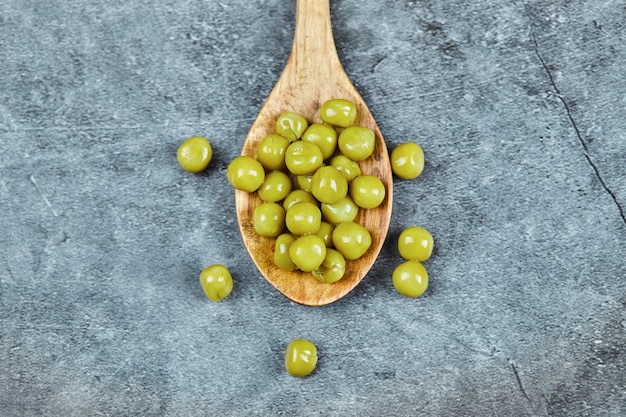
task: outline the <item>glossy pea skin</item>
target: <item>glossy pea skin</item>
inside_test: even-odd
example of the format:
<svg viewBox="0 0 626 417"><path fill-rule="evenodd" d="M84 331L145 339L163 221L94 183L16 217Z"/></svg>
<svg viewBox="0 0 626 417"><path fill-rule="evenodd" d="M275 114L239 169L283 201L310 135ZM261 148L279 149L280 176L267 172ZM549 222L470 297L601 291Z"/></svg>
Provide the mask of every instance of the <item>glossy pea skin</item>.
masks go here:
<svg viewBox="0 0 626 417"><path fill-rule="evenodd" d="M318 232L321 222L321 212L318 206L312 203L306 202L303 202L292 205L287 211L285 217L285 223L289 231L294 234L299 235L313 234Z"/></svg>
<svg viewBox="0 0 626 417"><path fill-rule="evenodd" d="M311 193L312 189L312 179L313 175L300 175L296 176L296 182L299 188L300 189L308 192Z"/></svg>
<svg viewBox="0 0 626 417"><path fill-rule="evenodd" d="M333 232L333 240L334 248L340 252L346 260L354 260L359 258L365 254L371 245L371 234L361 225L354 222L346 222L336 226Z"/></svg>
<svg viewBox="0 0 626 417"><path fill-rule="evenodd" d="M228 180L233 187L239 190L250 192L256 191L262 184L265 178L265 172L262 165L255 159L249 156L239 156L230 163L227 170L227 176Z"/></svg>
<svg viewBox="0 0 626 417"><path fill-rule="evenodd" d="M333 247L332 238L332 233L334 229L334 226L326 221L321 221L319 230L315 234L323 240L326 247L331 248Z"/></svg>
<svg viewBox="0 0 626 417"><path fill-rule="evenodd" d="M299 269L306 272L311 272L322 264L326 256L326 252L327 250L323 240L319 237L315 235L305 235L297 238L291 245L289 249L290 258Z"/></svg>
<svg viewBox="0 0 626 417"><path fill-rule="evenodd" d="M434 240L430 232L424 228L417 226L411 226L402 231L398 239L398 249L400 256L406 260L413 260L423 262L430 258L434 247Z"/></svg>
<svg viewBox="0 0 626 417"><path fill-rule="evenodd" d="M296 189L291 191L283 201L283 207L286 211L295 204L302 202L308 202L319 206L319 203L311 193L305 190L301 189Z"/></svg>
<svg viewBox="0 0 626 417"><path fill-rule="evenodd" d="M308 123L304 117L292 112L285 112L278 117L276 124L276 132L290 141L293 142L301 138L307 127Z"/></svg>
<svg viewBox="0 0 626 417"><path fill-rule="evenodd" d="M277 202L286 198L291 191L292 183L291 178L285 173L281 171L273 171L266 174L263 184L259 187L258 192L259 197L265 202Z"/></svg>
<svg viewBox="0 0 626 417"><path fill-rule="evenodd" d="M330 158L333 154L337 146L337 140L338 134L334 127L325 124L315 123L310 125L304 133L301 139L303 141L312 143L318 146L322 152L323 158L325 160Z"/></svg>
<svg viewBox="0 0 626 417"><path fill-rule="evenodd" d="M290 271L296 270L297 266L293 262L290 257L289 252L290 245L295 241L295 237L288 233L284 233L279 235L276 239L274 253L274 264L283 270Z"/></svg>
<svg viewBox="0 0 626 417"><path fill-rule="evenodd" d="M408 297L419 297L425 292L428 286L428 276L426 268L419 261L406 261L394 269L392 276L392 281L394 286L399 293Z"/></svg>
<svg viewBox="0 0 626 417"><path fill-rule="evenodd" d="M330 160L330 165L336 168L340 172L341 172L349 183L362 174L358 163L352 160L344 155L337 155Z"/></svg>
<svg viewBox="0 0 626 417"><path fill-rule="evenodd" d="M332 224L337 224L354 221L358 214L359 208L354 202L350 196L347 196L335 204L329 204L323 203L321 206L321 210L323 217L323 219Z"/></svg>
<svg viewBox="0 0 626 417"><path fill-rule="evenodd" d="M184 141L179 147L177 153L177 159L182 168L189 172L195 173L199 173L205 170L210 162L213 155L212 148L208 140L201 136L193 136Z"/></svg>
<svg viewBox="0 0 626 417"><path fill-rule="evenodd" d="M371 209L378 207L383 201L385 197L385 187L381 180L378 177L369 175L363 175L354 179L350 184L350 195L355 203L357 205L362 208Z"/></svg>
<svg viewBox="0 0 626 417"><path fill-rule="evenodd" d="M285 212L282 206L276 203L265 202L258 205L254 209L252 222L255 232L261 236L268 237L276 237L283 231L285 223Z"/></svg>
<svg viewBox="0 0 626 417"><path fill-rule="evenodd" d="M398 177L404 179L413 179L417 177L422 173L424 166L424 154L422 149L418 144L411 142L406 142L395 147L391 153L390 158L393 173Z"/></svg>
<svg viewBox="0 0 626 417"><path fill-rule="evenodd" d="M354 103L345 99L332 99L323 103L320 109L320 117L322 121L331 125L345 128L354 124L357 114L357 110Z"/></svg>
<svg viewBox="0 0 626 417"><path fill-rule="evenodd" d="M201 286L206 296L211 300L217 302L229 295L231 293L233 286L233 282L232 277L228 269L224 265L216 264L206 268L201 272L199 277Z"/></svg>
<svg viewBox="0 0 626 417"><path fill-rule="evenodd" d="M341 132L338 138L338 146L341 153L354 161L361 161L371 156L374 151L375 145L375 135L373 131L365 127L357 126L350 126Z"/></svg>
<svg viewBox="0 0 626 417"><path fill-rule="evenodd" d="M344 276L346 263L345 259L339 251L332 249L328 249L323 263L319 267L312 271L312 275L323 282L332 283L339 281Z"/></svg>
<svg viewBox="0 0 626 417"><path fill-rule="evenodd" d="M311 182L311 191L315 198L322 203L332 204L338 202L346 196L348 191L348 184L346 178L335 168L331 166L325 166L317 170L313 176Z"/></svg>
<svg viewBox="0 0 626 417"><path fill-rule="evenodd" d="M291 341L287 347L285 355L285 367L287 372L291 375L297 377L303 377L312 373L316 366L317 362L317 348L313 343L305 339L296 339Z"/></svg>
<svg viewBox="0 0 626 417"><path fill-rule="evenodd" d="M285 162L288 170L295 175L312 175L316 170L322 166L323 162L323 156L321 151L318 146L312 143L300 141L297 141L290 144L285 153Z"/></svg>
<svg viewBox="0 0 626 417"><path fill-rule="evenodd" d="M286 138L276 134L272 134L263 138L259 145L257 152L257 159L267 171L281 171L286 169L285 160L285 152L290 143Z"/></svg>

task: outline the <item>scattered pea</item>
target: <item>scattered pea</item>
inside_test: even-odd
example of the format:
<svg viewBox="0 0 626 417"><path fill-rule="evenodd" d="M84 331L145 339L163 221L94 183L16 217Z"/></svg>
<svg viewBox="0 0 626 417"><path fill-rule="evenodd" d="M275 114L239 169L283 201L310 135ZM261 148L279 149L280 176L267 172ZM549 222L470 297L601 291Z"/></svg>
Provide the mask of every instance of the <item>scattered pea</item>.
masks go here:
<svg viewBox="0 0 626 417"><path fill-rule="evenodd" d="M219 301L227 296L231 293L233 286L233 282L232 277L228 269L223 265L219 264L215 264L204 269L199 276L201 286L204 292L209 299L216 302Z"/></svg>
<svg viewBox="0 0 626 417"><path fill-rule="evenodd" d="M408 297L419 297L424 293L428 286L428 276L426 268L419 261L406 261L394 269L392 276L392 281L394 286L399 293Z"/></svg>
<svg viewBox="0 0 626 417"><path fill-rule="evenodd" d="M406 260L414 260L422 262L430 258L434 245L434 239L429 231L419 226L413 226L403 230L400 235L398 241L398 249L400 256Z"/></svg>
<svg viewBox="0 0 626 417"><path fill-rule="evenodd" d="M395 147L391 153L390 158L393 173L398 177L402 179L414 179L422 173L424 166L424 154L422 149L418 144L411 142L406 142Z"/></svg>
<svg viewBox="0 0 626 417"><path fill-rule="evenodd" d="M291 341L287 347L285 355L285 367L287 372L291 375L297 377L303 377L312 373L316 366L317 362L317 348L313 343L305 339L296 339Z"/></svg>
<svg viewBox="0 0 626 417"><path fill-rule="evenodd" d="M193 136L184 141L179 147L177 153L177 159L182 168L193 173L199 173L205 170L210 162L213 155L212 148L208 140L201 136Z"/></svg>

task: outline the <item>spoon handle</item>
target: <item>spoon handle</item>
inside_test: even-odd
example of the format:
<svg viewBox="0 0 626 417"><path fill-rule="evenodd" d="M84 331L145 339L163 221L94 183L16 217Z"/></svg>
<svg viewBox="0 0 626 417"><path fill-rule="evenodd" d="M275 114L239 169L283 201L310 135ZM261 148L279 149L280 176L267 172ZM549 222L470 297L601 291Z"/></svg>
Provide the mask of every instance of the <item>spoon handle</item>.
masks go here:
<svg viewBox="0 0 626 417"><path fill-rule="evenodd" d="M296 13L296 21L293 45L290 58L298 73L306 75L308 71L315 71L322 74L329 75L329 70L343 69L337 54L331 26L329 0L297 0Z"/></svg>

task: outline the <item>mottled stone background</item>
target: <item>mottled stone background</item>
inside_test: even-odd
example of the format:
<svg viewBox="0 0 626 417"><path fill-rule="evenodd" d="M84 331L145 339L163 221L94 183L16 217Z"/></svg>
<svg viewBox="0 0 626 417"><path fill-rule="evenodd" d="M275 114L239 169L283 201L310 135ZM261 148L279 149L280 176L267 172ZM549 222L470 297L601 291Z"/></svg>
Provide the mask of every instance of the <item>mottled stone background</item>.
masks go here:
<svg viewBox="0 0 626 417"><path fill-rule="evenodd" d="M234 194L225 177L226 166L239 152L246 133L287 60L294 27L295 0L1 0L0 5L0 411L3 416L410 416L626 416L626 5L623 0L516 0L330 1L337 48L346 70L376 117L390 148L406 140L421 143L427 158L424 174L414 181L396 181L393 218L388 241L371 273L348 297L326 307L312 308L293 304L264 281L246 253L235 222ZM436 238L436 251L426 263L431 282L427 293L417 300L396 294L389 276L400 260L394 245L400 230L414 224L428 228ZM197 133L210 138L216 154L208 172L196 176L180 170L174 153L182 140ZM288 376L283 367L284 348L296 336L315 341L321 356L315 373L301 380ZM232 295L219 304L208 301L198 286L198 271L212 263L228 264L236 281Z"/></svg>

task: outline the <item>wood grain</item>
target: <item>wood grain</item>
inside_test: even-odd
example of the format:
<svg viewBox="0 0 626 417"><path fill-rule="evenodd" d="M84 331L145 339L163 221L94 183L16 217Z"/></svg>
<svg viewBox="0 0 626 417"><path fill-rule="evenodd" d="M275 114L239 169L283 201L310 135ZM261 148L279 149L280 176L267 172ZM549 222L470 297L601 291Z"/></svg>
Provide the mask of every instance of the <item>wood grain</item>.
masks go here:
<svg viewBox="0 0 626 417"><path fill-rule="evenodd" d="M264 238L255 233L251 221L254 209L261 201L255 193L236 191L236 207L239 225L244 242L255 264L266 279L279 291L294 302L305 305L318 306L328 304L346 295L363 279L374 263L383 245L388 229L391 215L393 190L392 174L387 149L382 135L370 111L348 77L338 58L331 28L329 0L297 0L296 25L292 50L285 68L250 129L242 150L242 155L255 156L260 141L267 135L275 132L275 123L279 115L288 110L302 115L310 122L320 122L318 111L322 103L331 98L343 98L353 101L357 105L358 116L354 124L371 128L376 134L376 146L374 155L359 163L363 173L379 177L386 186L386 198L377 209L365 210L361 209L356 221L366 227L372 237L372 246L361 259L346 262L346 272L341 280L332 284L323 283L317 280L309 273L283 271L273 264L274 239Z"/></svg>

